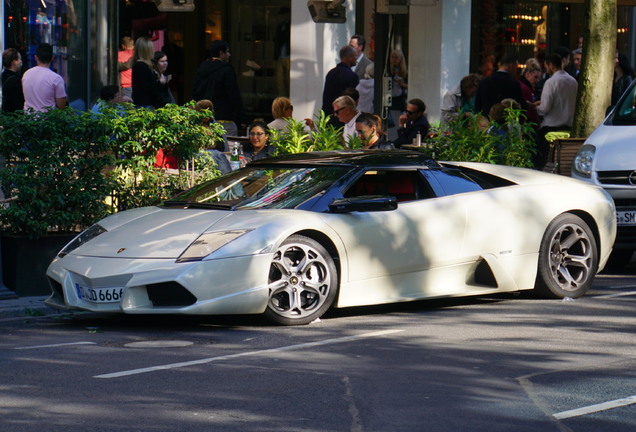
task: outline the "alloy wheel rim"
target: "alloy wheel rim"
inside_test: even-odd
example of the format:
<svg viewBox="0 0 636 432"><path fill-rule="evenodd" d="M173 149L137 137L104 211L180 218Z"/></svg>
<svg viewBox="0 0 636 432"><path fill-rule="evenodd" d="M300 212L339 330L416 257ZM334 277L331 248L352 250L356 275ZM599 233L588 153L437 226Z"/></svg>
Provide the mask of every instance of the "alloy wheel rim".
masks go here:
<svg viewBox="0 0 636 432"><path fill-rule="evenodd" d="M553 278L560 288L566 291L576 291L580 286L588 281L592 271L593 257L590 238L584 230L580 226L573 224L568 224L561 227L554 235L551 243L550 252L550 270Z"/></svg>
<svg viewBox="0 0 636 432"><path fill-rule="evenodd" d="M318 310L325 302L331 289L331 274L325 258L313 248L300 243L293 243L282 246L276 251L270 268L269 283L269 305L271 309L281 316L294 319L300 319Z"/></svg>

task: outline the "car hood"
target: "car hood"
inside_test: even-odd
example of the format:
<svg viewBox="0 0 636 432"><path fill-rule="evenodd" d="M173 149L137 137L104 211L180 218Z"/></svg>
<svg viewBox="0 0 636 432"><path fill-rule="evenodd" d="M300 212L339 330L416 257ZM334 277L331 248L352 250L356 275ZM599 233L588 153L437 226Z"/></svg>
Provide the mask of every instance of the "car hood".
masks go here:
<svg viewBox="0 0 636 432"><path fill-rule="evenodd" d="M71 254L101 257L134 258L177 258L196 238L233 212L229 211L207 210L167 209L155 207L149 207L121 212L107 218L98 223L107 231L75 250Z"/></svg>
<svg viewBox="0 0 636 432"><path fill-rule="evenodd" d="M107 231L87 242L70 253L71 255L112 258L139 259L176 259L204 232L246 230L245 234L227 244L209 256L208 259L218 259L266 252L271 250L274 243L302 229L314 229L333 237L337 236L324 220L321 214L294 209L240 210L236 211L204 209L181 209L150 207L121 212L108 217L98 223Z"/></svg>
<svg viewBox="0 0 636 432"><path fill-rule="evenodd" d="M636 131L636 126L622 126L600 125L588 138L585 143L593 145L597 148L594 158L594 165L593 169L596 171L613 171L632 170L636 169L636 144L634 141L634 134Z"/></svg>

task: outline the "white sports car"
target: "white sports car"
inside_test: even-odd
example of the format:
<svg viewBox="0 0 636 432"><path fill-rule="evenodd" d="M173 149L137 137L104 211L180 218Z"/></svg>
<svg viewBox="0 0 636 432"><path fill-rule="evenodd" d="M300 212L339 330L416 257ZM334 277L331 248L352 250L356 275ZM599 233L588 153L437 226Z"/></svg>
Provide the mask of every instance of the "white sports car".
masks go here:
<svg viewBox="0 0 636 432"><path fill-rule="evenodd" d="M617 228L613 200L601 189L567 177L525 169L474 163L440 163L427 159L421 152L399 151L348 151L304 154L265 159L184 192L159 206L135 209L111 215L80 234L61 251L47 270L53 293L45 303L56 308L137 314L263 314L278 324L306 324L323 315L328 308L367 305L442 297L465 296L533 289L542 295L559 298L583 296L610 254Z"/></svg>

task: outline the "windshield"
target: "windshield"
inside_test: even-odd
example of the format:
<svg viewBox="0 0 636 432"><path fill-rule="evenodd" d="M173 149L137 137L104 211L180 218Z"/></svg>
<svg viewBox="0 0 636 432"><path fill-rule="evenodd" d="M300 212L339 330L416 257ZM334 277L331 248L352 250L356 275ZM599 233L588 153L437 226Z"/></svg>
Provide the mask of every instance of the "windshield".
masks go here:
<svg viewBox="0 0 636 432"><path fill-rule="evenodd" d="M611 124L618 125L636 125L636 86L631 86L617 107Z"/></svg>
<svg viewBox="0 0 636 432"><path fill-rule="evenodd" d="M252 168L248 167L211 181L204 183L178 195L173 199L164 203L164 205L175 205L200 208L231 209L287 209L294 208L313 197L323 192L338 179L348 172L350 168L338 167L266 168Z"/></svg>

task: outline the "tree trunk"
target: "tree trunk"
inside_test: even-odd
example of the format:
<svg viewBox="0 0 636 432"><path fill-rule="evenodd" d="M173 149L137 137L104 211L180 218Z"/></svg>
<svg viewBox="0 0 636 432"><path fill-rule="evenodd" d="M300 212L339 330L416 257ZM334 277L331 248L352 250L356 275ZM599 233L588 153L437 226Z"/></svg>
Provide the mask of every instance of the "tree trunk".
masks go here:
<svg viewBox="0 0 636 432"><path fill-rule="evenodd" d="M605 118L606 110L610 104L614 70L614 62L616 51L617 0L585 0L586 16L586 24L584 30L582 65L572 132L572 137L582 138L589 136L592 132Z"/></svg>

